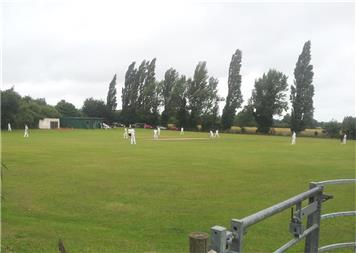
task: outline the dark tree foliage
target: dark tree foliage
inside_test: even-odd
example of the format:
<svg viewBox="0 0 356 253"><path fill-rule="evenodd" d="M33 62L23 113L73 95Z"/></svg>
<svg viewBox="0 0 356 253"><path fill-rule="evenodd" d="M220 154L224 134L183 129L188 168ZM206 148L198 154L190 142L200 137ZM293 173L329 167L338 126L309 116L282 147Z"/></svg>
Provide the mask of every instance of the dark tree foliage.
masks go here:
<svg viewBox="0 0 356 253"><path fill-rule="evenodd" d="M117 93L116 88L116 74L115 74L112 80L109 85L109 88L107 96L107 102L106 104L109 111L113 112L115 111L117 106L117 102L116 93Z"/></svg>
<svg viewBox="0 0 356 253"><path fill-rule="evenodd" d="M222 100L221 99L218 95L217 87L218 83L218 79L214 78L215 77L210 77L208 82L208 86L206 88L206 93L205 100L203 104L202 125L203 130L207 130L220 128L219 127L219 119L218 115L219 111L219 107L218 103Z"/></svg>
<svg viewBox="0 0 356 253"><path fill-rule="evenodd" d="M187 83L186 78L183 74L177 81L175 86L173 90L172 100L172 104L174 104L174 109L176 113L175 117L177 126L186 128L189 124L188 119L189 121L189 114L187 102ZM167 122L170 123L174 123L172 122Z"/></svg>
<svg viewBox="0 0 356 253"><path fill-rule="evenodd" d="M109 122L111 123L115 121L115 115L117 104L117 100L116 95L117 91L116 90L116 73L109 85L109 90L108 90L106 106L107 108L105 117L107 122Z"/></svg>
<svg viewBox="0 0 356 253"><path fill-rule="evenodd" d="M238 113L235 117L234 121L234 125L236 125L240 127L252 127L257 126L253 113L253 109L252 107L247 105L247 106L244 107L243 110Z"/></svg>
<svg viewBox="0 0 356 253"><path fill-rule="evenodd" d="M269 70L267 74L263 74L262 78L255 81L255 87L252 93L252 96L249 102L250 106L252 106L254 112L253 114L257 123L258 128L257 131L261 133L269 133L270 128L273 124L273 115L281 115L282 112L287 109L286 95L287 87L287 76L281 72L274 70Z"/></svg>
<svg viewBox="0 0 356 253"><path fill-rule="evenodd" d="M236 111L241 105L243 101L241 91L241 77L240 73L242 53L238 48L233 55L231 60L229 69L228 86L228 93L226 98L226 102L221 119L221 122L223 130L230 129L233 124L234 117L236 113Z"/></svg>
<svg viewBox="0 0 356 253"><path fill-rule="evenodd" d="M55 107L47 104L45 105L40 106L41 108L41 118L46 118L44 117L51 118L59 118L61 116L60 114Z"/></svg>
<svg viewBox="0 0 356 253"><path fill-rule="evenodd" d="M66 100L60 100L55 107L60 114L61 116L70 117L78 117L81 115L79 110L75 108L75 106L74 105L70 103L65 101Z"/></svg>
<svg viewBox="0 0 356 253"><path fill-rule="evenodd" d="M107 108L104 101L102 100L97 100L93 98L89 98L85 100L82 109L82 111L85 116L92 117L98 117L105 118L105 117L107 114Z"/></svg>
<svg viewBox="0 0 356 253"><path fill-rule="evenodd" d="M129 66L127 72L126 70L124 87L122 90L122 118L125 124L133 123L137 121L136 112L136 103L138 95L138 82L136 82L137 76L137 71L135 68L135 62L132 62Z"/></svg>
<svg viewBox="0 0 356 253"><path fill-rule="evenodd" d="M171 68L165 72L164 80L159 84L160 88L160 94L162 102L163 107L163 111L161 117L161 124L165 126L167 125L169 118L174 117L176 113L175 109L175 102L174 98L175 94L174 95L175 88L177 84L179 76L177 71L175 69Z"/></svg>
<svg viewBox="0 0 356 253"><path fill-rule="evenodd" d="M147 70L149 62L148 62L145 60L143 60L136 72L135 85L137 88L137 94L136 107L137 113L139 113L143 111L144 97L145 80L147 76Z"/></svg>
<svg viewBox="0 0 356 253"><path fill-rule="evenodd" d="M122 111L120 110L116 110L113 114L113 121L117 123L122 122L123 122L122 115Z"/></svg>
<svg viewBox="0 0 356 253"><path fill-rule="evenodd" d="M356 117L348 116L346 117L344 117L341 128L342 128L342 132L347 134L348 138L351 139L356 139Z"/></svg>
<svg viewBox="0 0 356 253"><path fill-rule="evenodd" d="M17 115L16 124L17 128L23 128L26 124L31 128L37 128L40 119L44 117L41 114L41 106L37 103L34 101L23 100L20 106L20 109L18 114Z"/></svg>
<svg viewBox="0 0 356 253"><path fill-rule="evenodd" d="M159 115L158 108L160 104L159 95L159 88L155 78L155 67L156 59L154 59L150 62L144 60L140 67L138 72L139 84L139 91L137 109L138 107L138 113L140 121L153 125L157 125L159 122Z"/></svg>
<svg viewBox="0 0 356 253"><path fill-rule="evenodd" d="M203 109L203 104L205 99L207 83L208 83L208 77L207 73L206 62L199 62L195 70L194 74L193 79L189 78L187 82L188 84L187 96L189 105L190 113L189 124L192 129L196 129L197 125L201 123L200 119Z"/></svg>
<svg viewBox="0 0 356 253"><path fill-rule="evenodd" d="M31 128L37 128L40 119L48 117L51 118L57 118L61 115L56 109L56 108L46 103L45 99L42 98L38 99L34 99L29 96L22 97L12 88L1 92L1 107L2 111L1 116L1 127L6 129L9 122L13 128L23 128L27 124Z"/></svg>
<svg viewBox="0 0 356 253"><path fill-rule="evenodd" d="M335 120L332 120L323 124L323 127L327 135L332 138L336 138L340 136L341 124Z"/></svg>
<svg viewBox="0 0 356 253"><path fill-rule="evenodd" d="M303 50L298 59L294 72L294 85L291 86L291 93L290 100L292 104L291 119L291 130L297 132L303 131L307 126L313 123L313 117L314 109L313 105L314 87L312 83L313 81L313 65L310 64L311 59L311 55L310 50L311 44L308 40L304 45Z"/></svg>
<svg viewBox="0 0 356 253"><path fill-rule="evenodd" d="M155 65L156 59L154 59L150 62L144 60L140 65L138 69L135 68L135 61L130 65L125 76L125 85L122 91L122 120L127 124L137 122L142 122L155 125L159 123L159 113L158 108L160 104L158 84L155 78Z"/></svg>
<svg viewBox="0 0 356 253"><path fill-rule="evenodd" d="M218 80L212 77L209 78L206 66L206 62L199 62L194 73L193 79L189 78L186 82L183 76L178 80L173 92L172 101L177 114L176 118L179 126L187 128L196 129L201 123L203 126L209 127L217 124L218 112L218 102L222 100L217 94L217 88Z"/></svg>
<svg viewBox="0 0 356 253"><path fill-rule="evenodd" d="M3 129L7 128L7 124L10 123L14 128L15 126L14 125L16 120L16 116L19 111L20 107L21 97L17 92L15 92L13 86L12 88L7 90L1 91L1 128Z"/></svg>
<svg viewBox="0 0 356 253"><path fill-rule="evenodd" d="M132 63L127 70L125 78L125 86L122 91L122 106L121 119L126 123L142 122L154 125L159 124L159 107L163 105L163 111L161 117L161 123L166 126L169 122L181 127L190 128L196 128L198 124L203 124L202 120L204 117L204 125L217 125L218 117L218 102L222 100L217 96L217 79L208 77L205 62L200 62L196 68L193 79L188 79L184 76L179 77L178 71L171 69L166 71L164 80L157 82L155 76L155 65L156 61L154 58L151 62L144 60L136 70L135 63Z"/></svg>
<svg viewBox="0 0 356 253"><path fill-rule="evenodd" d="M287 128L290 127L291 118L290 114L287 113L279 123L279 125L274 124L274 126L279 127Z"/></svg>

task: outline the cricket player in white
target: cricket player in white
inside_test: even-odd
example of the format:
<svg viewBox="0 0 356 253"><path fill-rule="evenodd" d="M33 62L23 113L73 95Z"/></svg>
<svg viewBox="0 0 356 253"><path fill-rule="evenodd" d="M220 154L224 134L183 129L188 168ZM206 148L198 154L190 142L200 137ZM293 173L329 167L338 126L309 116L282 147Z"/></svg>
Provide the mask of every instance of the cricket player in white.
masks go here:
<svg viewBox="0 0 356 253"><path fill-rule="evenodd" d="M180 134L183 135L184 135L184 129L185 128L181 127Z"/></svg>
<svg viewBox="0 0 356 253"><path fill-rule="evenodd" d="M293 130L292 139L291 145L292 143L292 145L296 144L296 134Z"/></svg>
<svg viewBox="0 0 356 253"><path fill-rule="evenodd" d="M130 126L128 130L128 135L131 142L131 138L133 130Z"/></svg>
<svg viewBox="0 0 356 253"><path fill-rule="evenodd" d="M157 135L160 136L160 127L157 127Z"/></svg>
<svg viewBox="0 0 356 253"><path fill-rule="evenodd" d="M346 144L347 139L347 135L345 133L344 135L342 144Z"/></svg>
<svg viewBox="0 0 356 253"><path fill-rule="evenodd" d="M210 130L210 138L214 138L214 135L212 130Z"/></svg>
<svg viewBox="0 0 356 253"><path fill-rule="evenodd" d="M131 134L130 143L132 144L136 144L135 131L134 129L129 129L131 130Z"/></svg>
<svg viewBox="0 0 356 253"><path fill-rule="evenodd" d="M102 128L106 130L111 128L110 127L110 126L104 123L102 123Z"/></svg>
<svg viewBox="0 0 356 253"><path fill-rule="evenodd" d="M219 131L217 129L215 132L215 137L221 137L219 135Z"/></svg>
<svg viewBox="0 0 356 253"><path fill-rule="evenodd" d="M154 135L153 136L154 140L157 140L158 138L158 130L156 129L153 130Z"/></svg>
<svg viewBox="0 0 356 253"><path fill-rule="evenodd" d="M125 126L124 131L123 138L126 139L128 139L128 131L126 127Z"/></svg>
<svg viewBox="0 0 356 253"><path fill-rule="evenodd" d="M8 132L11 132L12 130L11 125L12 124L8 123Z"/></svg>
<svg viewBox="0 0 356 253"><path fill-rule="evenodd" d="M28 127L26 124L25 126L24 137L27 137L28 139L29 135L28 131Z"/></svg>
<svg viewBox="0 0 356 253"><path fill-rule="evenodd" d="M131 141L131 137L132 131L131 127L129 127L128 132L128 136Z"/></svg>

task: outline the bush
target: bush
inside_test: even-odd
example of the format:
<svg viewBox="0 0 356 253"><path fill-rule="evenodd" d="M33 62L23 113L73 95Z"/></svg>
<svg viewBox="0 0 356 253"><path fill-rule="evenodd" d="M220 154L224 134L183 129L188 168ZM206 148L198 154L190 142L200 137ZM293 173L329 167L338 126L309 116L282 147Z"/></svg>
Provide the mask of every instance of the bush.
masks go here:
<svg viewBox="0 0 356 253"><path fill-rule="evenodd" d="M324 128L326 132L327 135L332 138L338 137L341 129L341 124L339 123L335 120L331 120L330 122L325 123Z"/></svg>
<svg viewBox="0 0 356 253"><path fill-rule="evenodd" d="M342 131L347 134L348 138L351 139L356 139L356 117L348 116L343 119L342 126Z"/></svg>

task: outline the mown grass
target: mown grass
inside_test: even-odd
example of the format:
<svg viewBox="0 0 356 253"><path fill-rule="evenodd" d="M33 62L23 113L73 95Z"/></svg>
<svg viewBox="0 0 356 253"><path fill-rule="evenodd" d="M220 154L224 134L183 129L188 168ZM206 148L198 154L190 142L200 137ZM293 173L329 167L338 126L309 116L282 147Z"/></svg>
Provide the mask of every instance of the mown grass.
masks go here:
<svg viewBox="0 0 356 253"><path fill-rule="evenodd" d="M207 139L179 141L152 141L152 130L137 130L137 145L130 145L122 137L122 129L106 130L84 130L62 131L31 130L29 139L22 138L22 131L2 132L2 160L9 169L3 171L2 194L2 252L58 252L56 245L60 237L71 252L188 252L187 235L193 231L209 231L211 226L219 224L228 227L232 218L240 218L253 213L308 189L308 182L339 178L355 178L355 142L351 141L342 146L338 140L310 138L298 138L296 146L290 146L290 139L286 137L222 134L221 139L211 140ZM286 211L249 229L245 246L246 252L270 252L291 238L288 229L290 212ZM321 244L351 241L355 238L355 219L348 217L322 221ZM324 213L345 210L355 210L355 185L327 186L326 191L335 197L324 205ZM177 131L161 131L161 137L181 137ZM186 132L183 138L196 137L205 138L208 134ZM298 246L289 252L302 252L302 246Z"/></svg>

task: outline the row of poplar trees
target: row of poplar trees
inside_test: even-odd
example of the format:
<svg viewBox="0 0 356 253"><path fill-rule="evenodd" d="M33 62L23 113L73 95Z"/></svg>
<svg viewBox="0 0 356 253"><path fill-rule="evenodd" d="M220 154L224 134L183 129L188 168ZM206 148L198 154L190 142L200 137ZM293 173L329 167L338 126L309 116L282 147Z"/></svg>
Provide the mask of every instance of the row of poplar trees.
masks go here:
<svg viewBox="0 0 356 253"><path fill-rule="evenodd" d="M191 79L179 74L176 70L172 68L166 71L163 80L158 82L155 77L155 70L156 58L151 61L143 61L137 68L134 61L129 67L125 76L125 85L122 91L122 106L121 117L126 124L137 122L142 122L154 125L160 124L165 125L170 123L187 128L193 129L200 125L205 129L215 128L219 125L218 102L222 100L218 95L217 88L218 80L213 77L209 77L207 69L206 62L199 62L195 70L194 75ZM160 114L160 108L162 108L162 113Z"/></svg>
<svg viewBox="0 0 356 253"><path fill-rule="evenodd" d="M241 70L242 52L238 49L232 56L229 68L228 85L228 93L226 98L219 97L217 89L218 80L208 75L206 62L199 62L195 69L193 77L188 78L184 75L180 75L174 68L166 70L163 80L157 81L155 75L156 58L150 61L145 60L137 67L135 61L129 66L125 76L125 84L122 90L122 103L121 120L127 124L138 122L142 122L154 125L166 125L171 123L179 127L194 129L201 125L203 129L216 129L229 130L233 124L236 113L243 103L243 98L241 92ZM287 76L278 70L271 69L256 80L252 94L243 110L252 114L258 126L258 132L268 133L273 124L273 116L281 115L288 110L288 89ZM294 72L294 83L290 87L291 116L290 125L291 130L297 132L303 131L308 124L313 120L314 109L313 104L314 88L313 83L313 67L310 63L311 59L310 48L312 44L308 40L304 45L303 50L298 59ZM113 111L116 106L115 76L110 85L107 103L113 100ZM219 102L226 100L221 118L219 114ZM110 90L115 93L110 95Z"/></svg>

